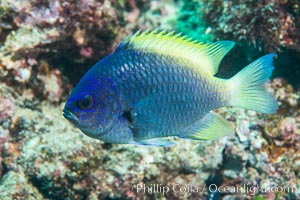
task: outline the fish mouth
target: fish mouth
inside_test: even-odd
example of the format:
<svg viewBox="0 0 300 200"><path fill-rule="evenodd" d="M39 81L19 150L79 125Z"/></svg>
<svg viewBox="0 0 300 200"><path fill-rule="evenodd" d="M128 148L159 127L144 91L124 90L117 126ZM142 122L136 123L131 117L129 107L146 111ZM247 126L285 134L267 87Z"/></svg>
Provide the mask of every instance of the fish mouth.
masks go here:
<svg viewBox="0 0 300 200"><path fill-rule="evenodd" d="M63 110L63 116L68 120L74 124L77 124L79 121L78 117L69 110L65 108Z"/></svg>

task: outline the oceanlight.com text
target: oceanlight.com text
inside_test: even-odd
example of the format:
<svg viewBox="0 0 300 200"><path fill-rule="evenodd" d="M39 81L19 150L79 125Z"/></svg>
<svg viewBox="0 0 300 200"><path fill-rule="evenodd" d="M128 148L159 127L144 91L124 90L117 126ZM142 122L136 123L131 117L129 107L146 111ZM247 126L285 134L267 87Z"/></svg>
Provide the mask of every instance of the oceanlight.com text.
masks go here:
<svg viewBox="0 0 300 200"><path fill-rule="evenodd" d="M276 185L272 186L256 185L244 184L232 186L224 186L226 185L219 186L215 184L205 185L207 184L201 185L195 185L191 184L185 185L175 183L171 185L155 184L144 184L140 184L130 185L124 186L124 190L136 192L138 194L149 194L160 193L164 194L169 193L202 193L206 192L210 193L214 193L216 192L226 194L244 194L255 195L260 193L264 194L265 193L296 193L296 186L284 186Z"/></svg>

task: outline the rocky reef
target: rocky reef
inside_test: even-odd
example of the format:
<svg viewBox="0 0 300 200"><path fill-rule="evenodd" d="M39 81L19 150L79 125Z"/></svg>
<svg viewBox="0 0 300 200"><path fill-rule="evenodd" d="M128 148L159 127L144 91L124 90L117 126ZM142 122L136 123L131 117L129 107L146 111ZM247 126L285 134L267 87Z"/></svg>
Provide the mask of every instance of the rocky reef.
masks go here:
<svg viewBox="0 0 300 200"><path fill-rule="evenodd" d="M257 1L245 1L241 2L235 1L220 1L204 1L207 6L203 10L206 20L210 22L211 30L216 37L229 38L246 42L260 49L265 52L271 52L278 51L284 47L294 49L300 51L298 44L300 39L299 31L300 25L299 18L300 20L299 2L294 0L286 0L280 1L272 0L255 2Z"/></svg>
<svg viewBox="0 0 300 200"><path fill-rule="evenodd" d="M250 199L254 197L261 197L265 199L281 198L294 199L300 196L299 191L294 189L299 187L300 130L299 99L299 92L291 91L291 86L278 79L274 79L269 86L281 103L280 108L284 109L280 115L264 115L251 111L234 108L222 108L217 111L233 124L236 130L235 134L213 142L203 142L179 139L174 139L176 145L167 148L109 144L85 136L77 129L72 127L61 115L62 104L57 106L45 101L41 102L34 108L26 107L24 97L17 94L13 99L2 93L11 94L7 86L1 84L2 98L9 99L12 105L7 106L7 101L0 101L5 103L2 107L8 111L13 107L14 113L1 122L1 173L0 192L0 199L6 199L10 197L17 199L94 199L111 198L115 199L124 198L130 199L141 198L145 195L154 198L170 198L174 199L197 198L207 198L212 195L221 195L229 199ZM204 186L215 185L219 187L243 185L270 187L274 186L294 188L293 192L280 191L275 193L258 191L250 193L245 191L237 194L213 194ZM140 188L145 186L154 187L156 183L171 189L165 194ZM193 187L193 191L188 191L188 187Z"/></svg>
<svg viewBox="0 0 300 200"><path fill-rule="evenodd" d="M167 18L173 15L173 10L160 7L162 3L158 3L143 1L124 1L126 0L112 1L105 0L97 1L82 0L80 1L62 1L58 0L50 1L7 1L3 0L0 6L0 30L1 32L0 41L3 45L0 46L0 53L1 61L0 65L1 73L0 80L5 83L13 86L20 92L26 92L27 95L55 102L61 101L63 93L69 93L70 87L69 83L75 84L89 67L106 55L114 50L118 43L126 36L140 29L152 28L160 26L165 28L171 19Z"/></svg>
<svg viewBox="0 0 300 200"><path fill-rule="evenodd" d="M70 0L36 1L4 1L0 2L0 173L0 199L122 199L142 199L146 196L151 199L296 199L300 198L300 108L300 89L283 79L279 71L266 87L279 100L279 109L277 115L265 115L237 108L222 108L216 111L227 119L235 128L234 134L212 142L201 142L174 138L175 145L168 148L110 144L89 138L73 127L61 115L65 100L72 88L89 67L104 56L110 53L123 38L139 29L156 28L176 29L194 37L209 41L216 39L229 39L247 43L253 51L244 51L241 59L225 59L223 73L226 66L243 65L238 61L243 59L245 64L258 54L252 53L259 49L264 53L270 50L285 52L278 55L293 55L296 60L299 50L299 9L297 1L272 1L256 4L252 0L238 5L233 1L178 1L166 0L162 1L108 0L91 1L87 0L74 1ZM226 186L241 187L239 192L225 192ZM293 61L284 63L285 68L294 69ZM242 54L234 50L231 58L236 58ZM216 187L223 188L217 192ZM261 26L260 20L266 24ZM270 193L272 187L277 188Z"/></svg>
<svg viewBox="0 0 300 200"><path fill-rule="evenodd" d="M283 77L298 88L300 85L299 79L300 75L299 69L300 47L300 3L296 0L269 0L255 1L249 0L243 1L199 0L191 2L200 2L205 5L202 10L203 18L207 23L206 27L209 28L211 34L215 36L215 39L227 39L237 41L237 50L234 50L234 54L230 55L230 60L235 59L244 58L248 59L247 62L264 54L272 52L277 52L279 56L276 64L277 68L273 74ZM230 67L225 67L222 73L229 74L225 71L230 71ZM233 68L241 69L237 66Z"/></svg>

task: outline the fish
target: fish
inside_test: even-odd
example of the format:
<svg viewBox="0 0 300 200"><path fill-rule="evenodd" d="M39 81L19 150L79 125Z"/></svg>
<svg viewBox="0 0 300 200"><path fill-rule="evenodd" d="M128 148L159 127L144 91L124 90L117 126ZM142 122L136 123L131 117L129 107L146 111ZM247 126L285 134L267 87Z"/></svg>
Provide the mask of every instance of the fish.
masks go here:
<svg viewBox="0 0 300 200"><path fill-rule="evenodd" d="M213 110L223 107L232 106L252 110L267 114L275 114L278 108L278 103L272 94L266 91L265 83L269 80L274 68L273 63L276 54L270 53L252 62L228 80L216 76L221 61L234 45L233 41L224 40L210 43L200 42L181 34L161 30L147 31L139 31L123 40L112 53L100 60L92 67L88 71L74 88L67 100L63 112L63 116L88 136L108 143L150 145L155 146L170 146L174 143L164 138L175 137L204 141L216 140L224 136L234 133L233 125Z"/></svg>

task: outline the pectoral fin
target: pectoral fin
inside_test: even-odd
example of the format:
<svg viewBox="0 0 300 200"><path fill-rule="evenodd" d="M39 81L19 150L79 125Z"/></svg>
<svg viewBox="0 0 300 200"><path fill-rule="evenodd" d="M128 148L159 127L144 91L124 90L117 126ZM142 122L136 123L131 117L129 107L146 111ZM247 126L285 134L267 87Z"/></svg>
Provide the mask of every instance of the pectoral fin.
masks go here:
<svg viewBox="0 0 300 200"><path fill-rule="evenodd" d="M146 97L135 105L131 113L132 117L132 128L134 133L134 137L138 139L149 138L151 138L151 135L148 135L150 132L156 129L158 124L161 117L159 112L158 112L156 108L159 101L160 96L157 94L152 94Z"/></svg>
<svg viewBox="0 0 300 200"><path fill-rule="evenodd" d="M206 115L199 121L190 126L183 131L185 132L178 137L193 139L198 140L215 140L232 133L234 132L233 128L229 122L224 119L224 118L217 114L212 112L211 112Z"/></svg>
<svg viewBox="0 0 300 200"><path fill-rule="evenodd" d="M151 128L148 126L152 126L152 125L155 121L155 117L152 115L151 110L153 110L153 106L155 105L155 98L153 98L157 95L149 95L138 103L134 108L132 111L132 116L135 127L140 128L147 128L145 127Z"/></svg>

